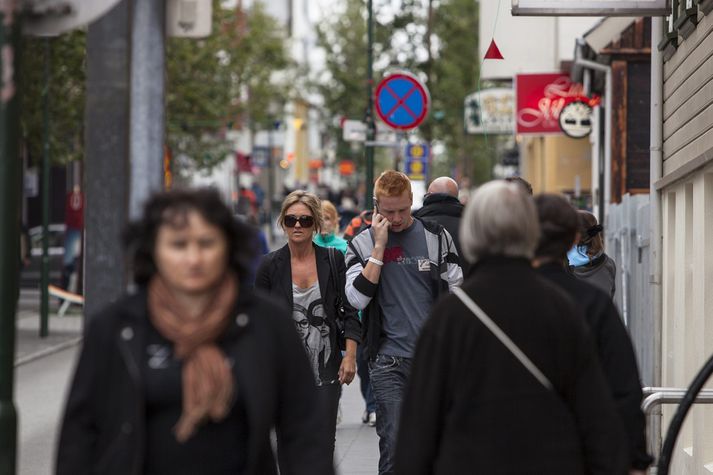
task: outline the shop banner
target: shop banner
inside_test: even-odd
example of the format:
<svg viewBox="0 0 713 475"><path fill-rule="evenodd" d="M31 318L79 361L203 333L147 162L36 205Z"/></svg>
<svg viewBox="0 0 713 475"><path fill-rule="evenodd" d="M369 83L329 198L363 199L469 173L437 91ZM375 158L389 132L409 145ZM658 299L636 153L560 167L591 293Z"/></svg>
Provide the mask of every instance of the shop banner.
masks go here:
<svg viewBox="0 0 713 475"><path fill-rule="evenodd" d="M582 98L584 93L582 85L571 81L568 74L561 73L552 73L548 74L521 74L515 76L516 102L516 134L562 134L559 122L559 115L563 108L569 103Z"/></svg>

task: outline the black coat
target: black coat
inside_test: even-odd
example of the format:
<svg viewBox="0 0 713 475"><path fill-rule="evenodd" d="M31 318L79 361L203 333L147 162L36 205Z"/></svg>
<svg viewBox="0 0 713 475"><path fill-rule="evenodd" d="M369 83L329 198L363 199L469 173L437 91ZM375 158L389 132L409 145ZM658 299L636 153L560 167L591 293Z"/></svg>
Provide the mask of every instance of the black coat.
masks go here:
<svg viewBox="0 0 713 475"><path fill-rule="evenodd" d="M138 294L125 297L89 320L86 335L69 396L60 435L57 462L57 475L97 474L108 475L137 475L143 473L146 437L145 404L143 373L140 369L145 360L147 334L149 328L146 292L142 290ZM280 461L282 473L305 475L334 473L327 438L321 436L318 418L314 417L316 394L309 365L289 317L282 308L271 303L265 297L242 289L234 311L235 319L227 331L235 333L234 343L226 355L234 360L233 373L245 407L249 426L246 474L269 475L278 473L270 442L270 428L275 426L281 441Z"/></svg>
<svg viewBox="0 0 713 475"><path fill-rule="evenodd" d="M283 304L289 309L293 309L293 301L291 257L288 245L284 245L283 247L264 256L256 273L255 286L270 294L276 302ZM325 311L333 330L336 323L336 313L337 287L331 277L328 249L314 244L319 285ZM350 305L346 297L344 287L340 286L341 297L344 310L344 331L345 337L360 343L362 331L357 311ZM346 272L343 253L335 251L334 255L336 262L337 272L344 276ZM332 331L332 347L336 349L336 331ZM336 357L341 359L341 352L335 352ZM341 277L343 283L345 278Z"/></svg>
<svg viewBox="0 0 713 475"><path fill-rule="evenodd" d="M403 404L396 455L396 473L403 475L471 473L475 474L620 475L628 470L624 433L596 357L589 333L579 310L563 291L536 274L527 260L500 257L485 259L476 264L462 288L519 347L553 384L555 393L540 384L487 328L454 296L445 297L435 306L419 340L408 387Z"/></svg>
<svg viewBox="0 0 713 475"><path fill-rule="evenodd" d="M416 217L437 222L447 230L452 237L458 253L459 254L464 276L468 275L469 270L469 266L462 254L459 238L460 221L463 213L464 207L457 198L447 194L435 193L427 196L424 201L423 207L412 214Z"/></svg>
<svg viewBox="0 0 713 475"><path fill-rule="evenodd" d="M617 310L609 296L599 289L569 274L561 264L552 263L538 268L539 273L558 285L568 293L582 310L592 334L602 368L628 436L629 451L632 468L644 471L653 459L647 454L645 433L646 425L644 414L641 409L642 393L640 379L636 359L630 338Z"/></svg>

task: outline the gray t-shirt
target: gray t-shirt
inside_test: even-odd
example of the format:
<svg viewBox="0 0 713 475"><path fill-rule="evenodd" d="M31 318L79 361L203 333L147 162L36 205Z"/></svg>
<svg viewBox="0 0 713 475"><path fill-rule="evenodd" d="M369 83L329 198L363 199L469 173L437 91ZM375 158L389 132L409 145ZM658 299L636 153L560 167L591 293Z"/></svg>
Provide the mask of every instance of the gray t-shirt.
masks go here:
<svg viewBox="0 0 713 475"><path fill-rule="evenodd" d="M407 229L401 232L390 232L385 250L379 286L378 300L383 314L383 335L378 353L409 358L413 356L418 337L433 304L433 297L430 276L430 264L423 224L415 219L413 224Z"/></svg>
<svg viewBox="0 0 713 475"><path fill-rule="evenodd" d="M315 282L311 287L303 289L293 283L292 287L293 293L293 317L299 337L303 344L312 368L316 383L328 383L334 376L334 362L330 334L330 327L325 314L319 283Z"/></svg>

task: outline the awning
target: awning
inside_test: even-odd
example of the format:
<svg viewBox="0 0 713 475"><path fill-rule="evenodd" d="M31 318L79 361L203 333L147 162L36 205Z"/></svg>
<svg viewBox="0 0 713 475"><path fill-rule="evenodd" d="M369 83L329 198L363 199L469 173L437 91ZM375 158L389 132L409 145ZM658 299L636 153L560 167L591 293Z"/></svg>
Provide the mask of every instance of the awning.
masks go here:
<svg viewBox="0 0 713 475"><path fill-rule="evenodd" d="M615 41L621 36L622 32L628 28L638 18L634 17L606 17L601 20L583 36L584 40L595 53L599 54L606 46Z"/></svg>

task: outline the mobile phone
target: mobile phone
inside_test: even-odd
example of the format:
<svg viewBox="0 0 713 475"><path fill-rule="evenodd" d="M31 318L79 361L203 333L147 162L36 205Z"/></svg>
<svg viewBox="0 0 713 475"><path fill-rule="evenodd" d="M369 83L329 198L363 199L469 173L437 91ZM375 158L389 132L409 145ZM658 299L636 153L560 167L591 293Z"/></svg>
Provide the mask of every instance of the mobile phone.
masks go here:
<svg viewBox="0 0 713 475"><path fill-rule="evenodd" d="M373 198L373 209L375 214L380 214L378 206L378 200L375 198Z"/></svg>

